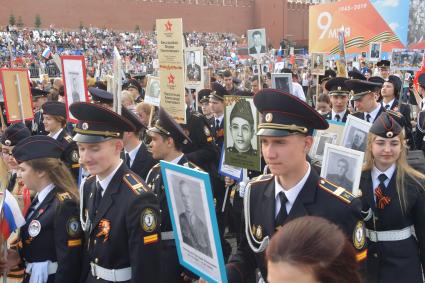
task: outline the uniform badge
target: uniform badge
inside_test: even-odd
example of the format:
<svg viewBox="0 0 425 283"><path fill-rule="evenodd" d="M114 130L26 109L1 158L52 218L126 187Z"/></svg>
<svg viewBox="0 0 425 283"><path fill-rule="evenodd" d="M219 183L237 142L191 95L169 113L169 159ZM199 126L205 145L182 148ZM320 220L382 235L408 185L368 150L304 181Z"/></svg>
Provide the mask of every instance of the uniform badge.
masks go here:
<svg viewBox="0 0 425 283"><path fill-rule="evenodd" d="M6 146L10 146L11 145L11 141L8 139L6 140L4 141L6 142L4 142Z"/></svg>
<svg viewBox="0 0 425 283"><path fill-rule="evenodd" d="M70 237L74 237L78 236L81 230L80 228L80 224L79 220L75 217L72 217L67 221L67 225L66 226L67 232Z"/></svg>
<svg viewBox="0 0 425 283"><path fill-rule="evenodd" d="M96 237L100 237L104 236L104 238L103 242L106 242L109 238L110 229L111 229L110 221L106 219L102 219L99 223L98 228L100 230L99 233L97 233Z"/></svg>
<svg viewBox="0 0 425 283"><path fill-rule="evenodd" d="M355 248L359 250L360 250L365 247L366 239L365 225L363 221L358 221L353 232L353 243Z"/></svg>
<svg viewBox="0 0 425 283"><path fill-rule="evenodd" d="M36 220L32 220L28 227L28 233L31 237L35 237L40 234L41 228L41 224L40 222Z"/></svg>
<svg viewBox="0 0 425 283"><path fill-rule="evenodd" d="M206 136L210 136L211 135L210 131L206 125L204 128L204 132Z"/></svg>
<svg viewBox="0 0 425 283"><path fill-rule="evenodd" d="M262 232L262 228L261 225L258 225L257 230L256 228L255 236L257 239L258 240L262 240L263 236Z"/></svg>
<svg viewBox="0 0 425 283"><path fill-rule="evenodd" d="M386 134L387 138L392 138L394 135L395 134L391 131L388 131Z"/></svg>
<svg viewBox="0 0 425 283"><path fill-rule="evenodd" d="M82 125L82 129L84 130L88 130L89 126L87 122L84 122Z"/></svg>
<svg viewBox="0 0 425 283"><path fill-rule="evenodd" d="M75 150L74 149L71 153L71 159L74 163L78 163L79 161L79 156L77 151Z"/></svg>
<svg viewBox="0 0 425 283"><path fill-rule="evenodd" d="M265 121L269 123L272 122L273 118L273 114L271 113L267 113L265 117Z"/></svg>
<svg viewBox="0 0 425 283"><path fill-rule="evenodd" d="M157 225L157 217L154 211L150 208L147 208L143 210L141 216L141 225L144 231L149 233L154 231L156 229Z"/></svg>

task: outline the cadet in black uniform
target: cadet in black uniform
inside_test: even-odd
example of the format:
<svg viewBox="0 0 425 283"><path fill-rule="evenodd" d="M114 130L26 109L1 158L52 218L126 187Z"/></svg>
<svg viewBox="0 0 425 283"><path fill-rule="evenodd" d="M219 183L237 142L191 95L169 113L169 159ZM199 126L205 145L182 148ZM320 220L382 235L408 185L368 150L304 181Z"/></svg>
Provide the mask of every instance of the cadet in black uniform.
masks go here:
<svg viewBox="0 0 425 283"><path fill-rule="evenodd" d="M159 256L159 241L160 213L156 197L142 180L126 166L120 158L123 147L122 139L124 131L131 132L135 131L134 127L127 119L104 107L95 104L78 102L71 105L70 110L72 114L78 121L75 130L76 134L74 138L78 145L81 163L91 175L85 182L81 193L81 220L83 229L85 233L85 253L81 282L86 283L126 282L130 283L158 282L160 265Z"/></svg>
<svg viewBox="0 0 425 283"><path fill-rule="evenodd" d="M365 164L360 183L363 192L362 199L366 225L366 233L368 240L367 275L367 282L402 282L411 283L422 282L422 271L425 265L425 176L409 166L406 160L406 150L402 128L390 114L382 113L371 127L368 138L368 145L365 156Z"/></svg>
<svg viewBox="0 0 425 283"><path fill-rule="evenodd" d="M227 91L223 86L216 82L212 83L212 91L209 97L210 99L211 110L212 110L214 116L213 123L210 128L213 129L213 135L217 146L221 150L223 145L224 139L224 113L225 109L224 100L224 96L227 95Z"/></svg>
<svg viewBox="0 0 425 283"><path fill-rule="evenodd" d="M43 122L45 129L49 136L60 142L64 150L63 154L61 158L66 164L71 171L75 179L78 180L79 174L79 159L78 150L77 146L75 142L66 130L66 106L64 103L53 101L44 103L42 107L43 113Z"/></svg>
<svg viewBox="0 0 425 283"><path fill-rule="evenodd" d="M263 115L257 133L261 138L263 156L272 175L261 175L255 180L249 183L245 191L244 202L244 232L236 252L226 266L229 282L252 282L255 277L255 269L259 268L263 278L268 278L264 256L264 252L269 240L278 228L290 220L305 215L321 216L331 221L339 226L353 242L354 246L358 252L357 256L359 261L366 257L364 224L361 218L361 202L343 188L334 186L326 180L319 177L306 160L306 156L312 145L313 141L312 134L314 129L328 129L328 123L313 108L294 96L275 89L266 89L261 91L254 96L254 102L258 110Z"/></svg>
<svg viewBox="0 0 425 283"><path fill-rule="evenodd" d="M35 88L31 88L31 92L33 100L33 104L35 112L34 115L34 119L27 125L31 131L32 135L47 135L47 133L44 128L43 119L43 115L42 106L46 101L47 103L47 98L48 92L46 91Z"/></svg>
<svg viewBox="0 0 425 283"><path fill-rule="evenodd" d="M78 215L78 192L76 184L68 170L59 158L62 153L61 144L48 136L31 136L21 141L13 150L13 156L19 163L19 168L23 181L27 187L37 193L26 215L26 223L20 230L22 245L19 255L15 252L9 251L8 264L14 266L21 260L26 266L26 274L23 282L45 282L49 283L60 282L77 283L80 276L83 243L81 226Z"/></svg>
<svg viewBox="0 0 425 283"><path fill-rule="evenodd" d="M349 91L347 87L346 87L344 83L347 79L342 77L337 77L332 79L331 79L326 82L325 87L328 92L332 106L332 110L328 113L323 116L325 119L340 122L346 122L348 114L351 114L347 108L348 107Z"/></svg>
<svg viewBox="0 0 425 283"><path fill-rule="evenodd" d="M161 247L160 256L161 260L160 269L160 283L177 282L184 282L182 274L184 270L178 261L176 246L173 235L172 225L171 221L164 187L162 177L160 164L156 164L150 171L147 178L147 182L159 200L161 209L162 220L161 221ZM150 128L147 132L151 138L150 147L154 159L159 160L163 160L180 165L188 164L188 160L182 151L183 145L191 142L190 138L185 134L183 130L167 113L164 109L159 108L159 117L154 127Z"/></svg>
<svg viewBox="0 0 425 283"><path fill-rule="evenodd" d="M88 89L91 96L92 101L94 104L98 104L107 108L112 109L113 105L113 94L110 93L103 89L94 87L91 87Z"/></svg>
<svg viewBox="0 0 425 283"><path fill-rule="evenodd" d="M133 125L136 131L132 132L125 132L123 137L124 149L124 160L128 168L129 168L138 175L144 180L146 181L147 175L152 167L158 163L154 158L153 160L152 154L148 150L146 145L139 139L140 135L139 132L146 128L142 123L136 114L124 107L122 107L121 112L122 112L122 116L129 120Z"/></svg>

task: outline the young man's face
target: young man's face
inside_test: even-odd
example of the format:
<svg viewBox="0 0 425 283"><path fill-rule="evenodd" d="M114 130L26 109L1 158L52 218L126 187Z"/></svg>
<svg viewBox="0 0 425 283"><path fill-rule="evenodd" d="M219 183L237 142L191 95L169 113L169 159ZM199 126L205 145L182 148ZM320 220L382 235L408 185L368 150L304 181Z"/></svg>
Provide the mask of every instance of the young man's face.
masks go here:
<svg viewBox="0 0 425 283"><path fill-rule="evenodd" d="M306 153L310 150L313 140L312 136L304 136L299 134L295 134L284 137L277 137L261 136L261 145L262 153L266 163L272 174L279 176L289 175L295 172L304 166L306 161Z"/></svg>
<svg viewBox="0 0 425 283"><path fill-rule="evenodd" d="M345 176L345 175L347 171L348 170L347 165L346 163L342 161L338 161L337 163L338 175L341 176Z"/></svg>
<svg viewBox="0 0 425 283"><path fill-rule="evenodd" d="M171 144L169 140L169 138L165 138L161 135L157 133L151 131L147 131L151 139L151 141L149 144L149 148L152 154L152 157L157 160L164 160L170 150L171 146Z"/></svg>
<svg viewBox="0 0 425 283"><path fill-rule="evenodd" d="M251 83L252 88L252 92L255 94L260 90L259 87L258 80L256 80Z"/></svg>
<svg viewBox="0 0 425 283"><path fill-rule="evenodd" d="M374 106L376 102L375 97L375 93L372 92L372 93L367 94L357 100L355 100L355 106L358 111L363 112L369 112L373 110L373 104Z"/></svg>
<svg viewBox="0 0 425 283"><path fill-rule="evenodd" d="M123 148L123 141L116 139L111 139L102 142L96 143L87 143L77 142L78 148L79 150L80 162L87 170L91 175L107 176L114 168L118 157L119 160L120 153Z"/></svg>
<svg viewBox="0 0 425 283"><path fill-rule="evenodd" d="M348 96L340 95L332 95L331 94L330 99L332 106L332 108L335 112L340 113L344 111L346 109L348 101Z"/></svg>
<svg viewBox="0 0 425 283"><path fill-rule="evenodd" d="M205 116L208 116L212 114L210 103L208 101L206 102L201 102L201 106L202 112Z"/></svg>
<svg viewBox="0 0 425 283"><path fill-rule="evenodd" d="M244 152L248 151L251 147L251 140L254 134L254 130L252 125L246 120L242 118L238 117L236 117L232 119L230 127L231 131L232 138L234 143L234 147L236 148L238 152Z"/></svg>
<svg viewBox="0 0 425 283"><path fill-rule="evenodd" d="M212 113L217 117L221 116L224 112L224 102L220 100L212 98L211 97L209 101Z"/></svg>
<svg viewBox="0 0 425 283"><path fill-rule="evenodd" d="M259 34L254 34L253 37L253 41L255 46L261 46L261 35Z"/></svg>
<svg viewBox="0 0 425 283"><path fill-rule="evenodd" d="M233 80L232 76L228 77L224 77L224 82L226 90L227 89L231 89L233 86Z"/></svg>

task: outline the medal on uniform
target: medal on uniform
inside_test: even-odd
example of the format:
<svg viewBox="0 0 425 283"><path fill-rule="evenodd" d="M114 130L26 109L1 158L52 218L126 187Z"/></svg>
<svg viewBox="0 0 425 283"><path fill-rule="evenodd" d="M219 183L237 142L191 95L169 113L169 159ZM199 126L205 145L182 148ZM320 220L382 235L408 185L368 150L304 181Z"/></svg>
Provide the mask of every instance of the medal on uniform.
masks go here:
<svg viewBox="0 0 425 283"><path fill-rule="evenodd" d="M96 234L96 237L100 237L104 236L103 242L105 242L109 239L109 235L111 227L110 225L110 221L106 219L102 219L99 223L98 228L100 230L99 233Z"/></svg>
<svg viewBox="0 0 425 283"><path fill-rule="evenodd" d="M28 233L31 237L35 237L40 234L41 228L41 224L40 222L36 220L32 220L29 225L28 228Z"/></svg>

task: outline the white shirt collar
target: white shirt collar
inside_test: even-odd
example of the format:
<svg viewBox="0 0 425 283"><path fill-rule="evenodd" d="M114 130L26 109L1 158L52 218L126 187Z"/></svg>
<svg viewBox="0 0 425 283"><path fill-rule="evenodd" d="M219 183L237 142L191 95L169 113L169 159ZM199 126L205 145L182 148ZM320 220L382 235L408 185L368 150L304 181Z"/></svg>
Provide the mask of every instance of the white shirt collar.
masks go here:
<svg viewBox="0 0 425 283"><path fill-rule="evenodd" d="M386 105L390 105L389 106L388 110L389 108L390 110L395 100L395 98L393 98L390 102L386 103L383 101L382 102L382 106L385 108Z"/></svg>
<svg viewBox="0 0 425 283"><path fill-rule="evenodd" d="M291 188L287 190L284 190L282 186L279 183L278 178L279 177L275 176L275 191L276 209L277 213L279 212L280 208L280 198L279 200L278 195L282 190L288 200L286 203L286 209L288 213L289 213L298 195L304 186L311 172L311 167L309 163L307 161L308 167L308 169L306 173L303 177L296 185Z"/></svg>
<svg viewBox="0 0 425 283"><path fill-rule="evenodd" d="M130 168L133 165L135 158L141 146L142 142L139 142L138 146L137 146L132 150L128 152L126 150L125 152L127 155L127 152L130 157Z"/></svg>
<svg viewBox="0 0 425 283"><path fill-rule="evenodd" d="M373 184L374 188L375 188L379 185L379 181L378 176L381 174L385 174L387 177L386 181L384 182L387 187L396 169L396 165L395 163L389 167L386 171L382 172L374 166L373 167L371 173Z"/></svg>
<svg viewBox="0 0 425 283"><path fill-rule="evenodd" d="M371 116L370 123L373 123L381 107L381 106L379 103L378 106L371 112L370 113L368 112L365 113L365 117L366 119L366 115L369 114Z"/></svg>
<svg viewBox="0 0 425 283"><path fill-rule="evenodd" d="M170 162L170 163L177 164L184 155L185 154L182 154L175 159L171 161Z"/></svg>
<svg viewBox="0 0 425 283"><path fill-rule="evenodd" d="M63 130L63 128L61 128L61 129L52 135L51 136L51 132L49 135L50 137L56 140L57 140L58 136L60 135Z"/></svg>
<svg viewBox="0 0 425 283"><path fill-rule="evenodd" d="M214 126L216 123L217 118L220 122L221 125L223 118L224 120L224 114L218 117L215 117L214 115Z"/></svg>
<svg viewBox="0 0 425 283"><path fill-rule="evenodd" d="M338 114L340 117L341 122L346 112L346 108L344 111L340 112L339 113L334 111L334 109L332 109L332 120L336 120L335 116Z"/></svg>
<svg viewBox="0 0 425 283"><path fill-rule="evenodd" d="M123 162L121 159L117 167L106 177L102 180L100 180L99 176L96 176L96 181L99 182L99 183L102 188L102 197L105 192L106 189L117 171L119 169Z"/></svg>
<svg viewBox="0 0 425 283"><path fill-rule="evenodd" d="M54 189L55 185L51 183L44 188L37 194L38 204L35 206L37 207L41 204L50 192Z"/></svg>

